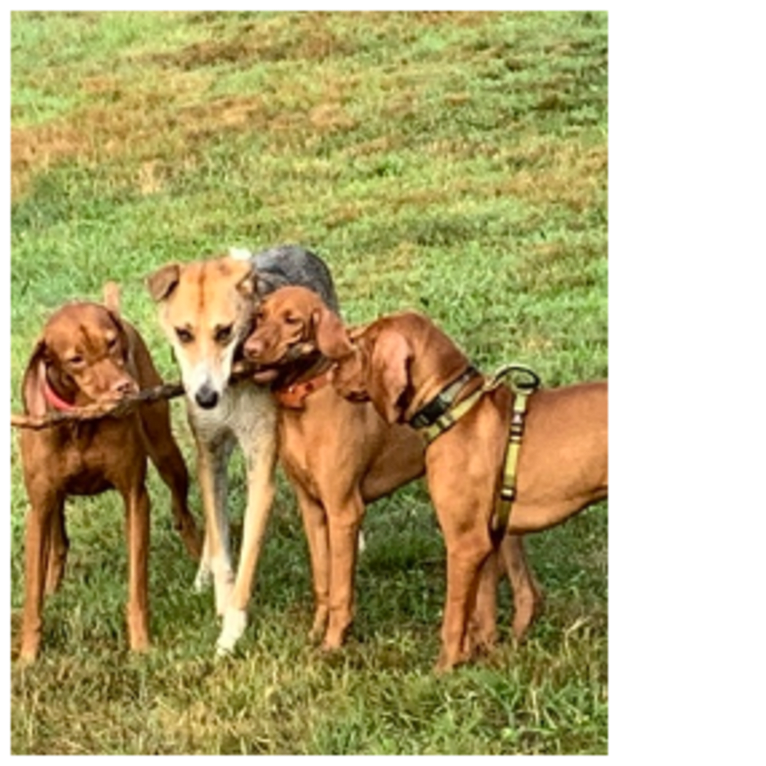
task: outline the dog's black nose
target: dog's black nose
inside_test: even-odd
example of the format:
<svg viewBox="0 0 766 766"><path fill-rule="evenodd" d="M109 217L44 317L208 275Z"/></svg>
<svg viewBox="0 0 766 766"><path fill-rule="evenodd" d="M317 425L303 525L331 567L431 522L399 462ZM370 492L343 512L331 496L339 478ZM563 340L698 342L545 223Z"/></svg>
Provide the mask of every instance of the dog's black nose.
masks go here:
<svg viewBox="0 0 766 766"><path fill-rule="evenodd" d="M219 397L218 393L207 385L204 385L199 389L195 395L195 400L200 407L207 409L212 409L217 405Z"/></svg>

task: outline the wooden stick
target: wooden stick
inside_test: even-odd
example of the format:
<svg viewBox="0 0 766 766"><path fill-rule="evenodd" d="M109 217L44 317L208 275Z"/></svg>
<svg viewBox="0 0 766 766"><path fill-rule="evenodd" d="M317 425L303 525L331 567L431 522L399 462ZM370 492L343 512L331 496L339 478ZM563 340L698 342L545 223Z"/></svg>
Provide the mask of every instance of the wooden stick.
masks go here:
<svg viewBox="0 0 766 766"><path fill-rule="evenodd" d="M185 391L181 383L171 383L144 390L113 403L95 404L64 411L51 412L43 416L37 417L27 415L11 414L11 427L28 428L37 430L55 426L64 423L79 422L103 418L107 416L116 417L124 416L138 405L174 398L182 395Z"/></svg>
<svg viewBox="0 0 766 766"><path fill-rule="evenodd" d="M37 430L52 427L60 424L93 420L105 417L123 417L140 404L148 404L162 400L168 400L183 395L185 389L181 383L168 383L148 389L144 389L133 395L128 396L115 403L94 404L66 411L52 412L40 417L11 413L11 427ZM242 360L234 364L232 371L232 380L239 380L250 376L257 369Z"/></svg>

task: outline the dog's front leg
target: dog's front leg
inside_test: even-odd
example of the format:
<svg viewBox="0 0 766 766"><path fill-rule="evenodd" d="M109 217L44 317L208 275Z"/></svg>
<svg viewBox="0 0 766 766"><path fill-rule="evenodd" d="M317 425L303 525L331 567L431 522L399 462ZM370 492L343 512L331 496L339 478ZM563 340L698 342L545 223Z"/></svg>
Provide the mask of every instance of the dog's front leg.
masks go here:
<svg viewBox="0 0 766 766"><path fill-rule="evenodd" d="M444 533L447 550L447 593L442 625L442 647L435 669L440 674L469 659L470 641L465 640L471 611L474 607L483 566L492 552L492 546L487 530L476 525L466 530L455 524L449 514L437 508L440 524Z"/></svg>
<svg viewBox="0 0 766 766"><path fill-rule="evenodd" d="M297 496L309 549L315 605L315 613L308 640L318 642L324 637L329 616L330 569L329 536L327 515L322 505L309 494L304 487L295 481L294 488Z"/></svg>
<svg viewBox="0 0 766 766"><path fill-rule="evenodd" d="M247 607L253 587L255 572L275 491L274 475L276 458L276 442L270 435L262 439L252 448L246 450L247 470L247 504L245 512L243 536L236 581L224 614L222 631L217 642L217 651L219 655L231 652L239 639L244 633L247 623Z"/></svg>
<svg viewBox="0 0 766 766"><path fill-rule="evenodd" d="M328 502L329 539L330 543L330 609L328 626L322 646L322 650L329 651L337 649L342 645L345 635L353 620L354 612L354 583L359 529L364 513L364 503L358 492L354 491L347 497L337 502Z"/></svg>
<svg viewBox="0 0 766 766"><path fill-rule="evenodd" d="M123 493L126 509L126 536L128 548L129 569L128 602L126 607L130 648L134 651L145 651L150 646L149 631L148 570L150 527L150 499L142 477L140 482Z"/></svg>
<svg viewBox="0 0 766 766"><path fill-rule="evenodd" d="M21 645L19 659L24 665L35 661L38 653L42 636L42 610L44 598L45 579L47 573L50 548L51 526L57 514L63 513L63 498L56 497L51 493L42 493L37 497L30 491L31 506L27 514L25 542L25 593L21 639Z"/></svg>
<svg viewBox="0 0 766 766"><path fill-rule="evenodd" d="M205 518L205 532L201 563L195 581L195 589L199 591L205 588L212 574L215 591L216 611L218 615L224 615L234 582L234 573L231 559L229 525L227 510L227 499L228 479L227 474L228 460L233 444L231 440L222 438L210 441L201 438L195 433L197 448L197 458L198 474Z"/></svg>

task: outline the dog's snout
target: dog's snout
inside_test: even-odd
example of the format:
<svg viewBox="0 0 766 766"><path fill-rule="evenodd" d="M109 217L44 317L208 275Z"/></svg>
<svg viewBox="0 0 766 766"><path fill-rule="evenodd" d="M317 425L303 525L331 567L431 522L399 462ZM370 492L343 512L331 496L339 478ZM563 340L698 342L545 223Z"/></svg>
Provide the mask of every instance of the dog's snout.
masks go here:
<svg viewBox="0 0 766 766"><path fill-rule="evenodd" d="M217 405L219 398L218 392L206 384L201 387L195 394L195 400L200 407L207 409L212 409Z"/></svg>
<svg viewBox="0 0 766 766"><path fill-rule="evenodd" d="M138 386L132 378L126 376L114 382L111 388L111 393L120 396L127 396L136 393L138 390Z"/></svg>
<svg viewBox="0 0 766 766"><path fill-rule="evenodd" d="M250 336L245 343L243 348L245 356L252 359L257 359L263 352L265 348L265 344L263 340L256 336Z"/></svg>

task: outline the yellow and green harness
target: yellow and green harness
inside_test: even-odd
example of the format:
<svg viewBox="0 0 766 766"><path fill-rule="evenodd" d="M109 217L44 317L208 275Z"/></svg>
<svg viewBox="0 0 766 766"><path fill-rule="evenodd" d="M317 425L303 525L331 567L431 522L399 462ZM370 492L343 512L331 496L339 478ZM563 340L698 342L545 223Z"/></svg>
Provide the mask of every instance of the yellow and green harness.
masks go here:
<svg viewBox="0 0 766 766"><path fill-rule="evenodd" d="M424 437L428 446L439 436L448 430L475 406L484 394L497 388L505 378L510 376L508 384L514 395L509 433L506 449L501 488L498 497L492 523L493 531L507 530L512 504L515 499L518 461L523 435L528 399L540 386L540 378L534 371L524 365L510 364L502 367L478 389L456 403L460 393L471 380L481 374L472 365L411 418L409 424L418 430Z"/></svg>

